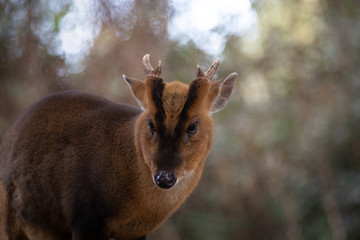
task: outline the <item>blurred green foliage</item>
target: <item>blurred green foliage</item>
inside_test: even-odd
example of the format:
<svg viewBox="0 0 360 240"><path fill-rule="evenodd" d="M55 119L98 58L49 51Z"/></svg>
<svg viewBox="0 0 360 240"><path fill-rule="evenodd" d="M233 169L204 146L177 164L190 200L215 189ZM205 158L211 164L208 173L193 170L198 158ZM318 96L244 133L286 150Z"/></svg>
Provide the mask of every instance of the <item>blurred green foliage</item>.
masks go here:
<svg viewBox="0 0 360 240"><path fill-rule="evenodd" d="M216 138L212 152L209 157L199 186L182 207L155 232L151 235L149 239L212 239L216 240L229 239L335 239L360 239L360 41L360 1L306 0L293 1L279 0L253 0L252 5L257 14L257 26L252 34L227 35L221 65L216 76L223 77L234 71L239 72L239 78L230 103L224 111L214 115L216 126ZM196 65L208 66L215 57L199 49L191 41L184 45L176 40L169 39L167 26L176 12L168 1L127 1L119 2L108 0L92 1L97 10L90 18L99 31L80 63L79 71L73 71L68 59L60 53L58 36L64 19L75 5L71 0L61 1L54 5L49 1L1 0L0 8L0 136L4 133L19 112L37 99L49 93L67 89L77 89L100 94L116 101L136 104L121 77L124 72L127 76L141 78L143 74L141 60L144 53L150 53L153 60L163 59L163 77L167 80L178 79L185 82L191 81L195 76Z"/></svg>

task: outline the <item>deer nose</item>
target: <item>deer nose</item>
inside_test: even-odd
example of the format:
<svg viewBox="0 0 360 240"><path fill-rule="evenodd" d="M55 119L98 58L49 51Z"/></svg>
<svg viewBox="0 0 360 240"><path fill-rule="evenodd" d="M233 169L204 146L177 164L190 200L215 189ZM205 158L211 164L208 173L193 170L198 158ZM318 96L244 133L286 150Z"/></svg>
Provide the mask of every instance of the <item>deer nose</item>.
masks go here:
<svg viewBox="0 0 360 240"><path fill-rule="evenodd" d="M166 171L159 171L155 174L154 178L155 182L160 188L167 189L171 188L176 182L176 177L174 173L170 173Z"/></svg>

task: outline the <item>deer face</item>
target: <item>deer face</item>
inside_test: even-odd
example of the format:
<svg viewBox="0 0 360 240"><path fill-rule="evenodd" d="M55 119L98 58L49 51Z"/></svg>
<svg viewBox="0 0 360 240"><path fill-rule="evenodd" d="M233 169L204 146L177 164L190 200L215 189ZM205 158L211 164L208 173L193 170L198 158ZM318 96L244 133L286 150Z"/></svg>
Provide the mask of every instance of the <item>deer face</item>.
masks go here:
<svg viewBox="0 0 360 240"><path fill-rule="evenodd" d="M145 162L149 168L155 183L161 188L167 189L173 186L182 179L194 173L197 168L202 167L212 145L213 139L213 122L211 117L211 113L219 111L224 108L230 96L237 74L235 73L231 74L225 79L213 82L210 81L216 70L220 60L216 60L207 72L203 73L198 66L197 78L188 85L176 81L165 84L160 76L161 68L161 61L156 69L152 68L149 62L149 55L145 55L143 61L147 75L144 81L124 77L135 97L144 111L137 119L135 137L136 135L136 143L141 151Z"/></svg>

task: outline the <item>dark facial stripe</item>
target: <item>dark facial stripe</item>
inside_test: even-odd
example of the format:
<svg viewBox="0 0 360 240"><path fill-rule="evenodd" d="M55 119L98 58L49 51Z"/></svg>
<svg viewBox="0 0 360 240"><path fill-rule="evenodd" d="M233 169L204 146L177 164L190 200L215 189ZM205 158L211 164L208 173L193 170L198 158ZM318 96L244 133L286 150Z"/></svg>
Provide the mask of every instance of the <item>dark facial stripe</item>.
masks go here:
<svg viewBox="0 0 360 240"><path fill-rule="evenodd" d="M175 157L178 148L178 144L176 143L176 139L166 135L166 127L164 124L165 112L162 97L163 97L164 85L161 79L154 79L151 92L152 99L156 107L155 119L156 123L156 130L158 134L159 138L159 142L156 159L156 162L159 169L160 170L172 171L181 161L178 157Z"/></svg>
<svg viewBox="0 0 360 240"><path fill-rule="evenodd" d="M155 114L155 120L157 124L157 130L160 134L164 132L165 132L164 125L165 112L162 99L164 88L164 84L162 78L152 77L151 81L153 81L151 92L152 99L157 110Z"/></svg>
<svg viewBox="0 0 360 240"><path fill-rule="evenodd" d="M188 119L189 118L188 114L188 110L190 109L197 99L198 95L198 92L201 85L201 81L203 81L205 80L197 79L193 81L189 87L188 97L180 114L179 120L176 126L175 131L175 135L181 135L181 131L183 128L183 126Z"/></svg>
<svg viewBox="0 0 360 240"><path fill-rule="evenodd" d="M179 120L175 128L174 136L166 136L165 131L159 134L160 140L159 144L158 157L157 155L156 160L158 167L162 170L172 170L181 164L182 160L178 153L179 145L182 139L184 130L184 126L189 117L188 115L188 111L194 104L198 97L198 91L203 80L194 80L191 84L189 88L188 97L180 114Z"/></svg>

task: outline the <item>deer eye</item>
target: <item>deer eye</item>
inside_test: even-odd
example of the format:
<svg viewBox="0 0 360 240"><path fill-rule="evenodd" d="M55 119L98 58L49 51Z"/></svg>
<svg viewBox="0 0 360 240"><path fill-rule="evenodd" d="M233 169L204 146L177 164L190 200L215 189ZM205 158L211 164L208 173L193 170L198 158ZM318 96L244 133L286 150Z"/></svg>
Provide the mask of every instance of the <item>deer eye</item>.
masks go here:
<svg viewBox="0 0 360 240"><path fill-rule="evenodd" d="M152 133L150 134L154 134L156 131L155 127L152 121L150 120L149 119L149 124L148 122L150 132Z"/></svg>
<svg viewBox="0 0 360 240"><path fill-rule="evenodd" d="M198 122L194 122L190 125L189 125L186 131L186 133L190 136L196 133L197 131Z"/></svg>

